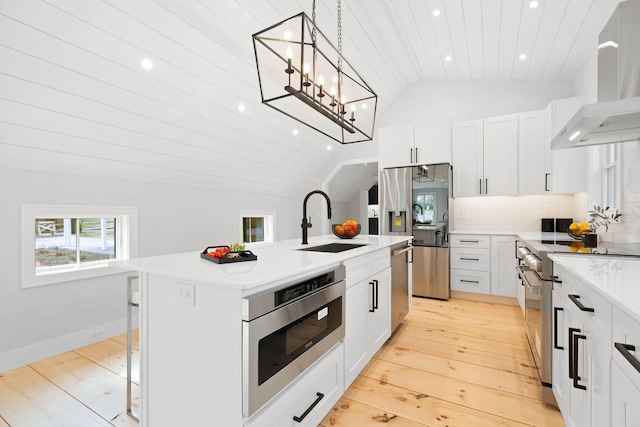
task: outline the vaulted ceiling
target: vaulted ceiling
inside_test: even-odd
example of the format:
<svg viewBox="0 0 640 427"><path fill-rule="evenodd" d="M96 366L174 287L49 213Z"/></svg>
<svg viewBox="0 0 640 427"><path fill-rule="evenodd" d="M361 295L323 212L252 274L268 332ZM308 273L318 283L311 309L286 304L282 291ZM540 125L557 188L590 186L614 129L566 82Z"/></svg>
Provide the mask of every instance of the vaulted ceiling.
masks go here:
<svg viewBox="0 0 640 427"><path fill-rule="evenodd" d="M261 104L251 34L304 10L310 16L312 0L0 0L0 166L27 167L127 178L135 177L296 196L317 187L339 161L349 158L353 147L341 146ZM573 78L618 1L614 0L540 0L538 8L529 8L530 0L342 0L343 54L379 96L379 115L406 86L421 79L508 79ZM317 24L335 44L337 3L333 0L317 0ZM141 59L151 60L152 69L142 69Z"/></svg>

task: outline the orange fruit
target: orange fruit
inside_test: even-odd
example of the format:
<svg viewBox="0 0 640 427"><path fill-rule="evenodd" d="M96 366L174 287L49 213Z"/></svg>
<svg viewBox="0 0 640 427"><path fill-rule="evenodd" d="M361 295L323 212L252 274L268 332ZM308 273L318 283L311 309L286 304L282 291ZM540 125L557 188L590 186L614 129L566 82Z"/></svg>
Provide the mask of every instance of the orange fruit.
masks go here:
<svg viewBox="0 0 640 427"><path fill-rule="evenodd" d="M335 232L340 235L344 235L345 233L344 227L340 225L339 225L334 228Z"/></svg>
<svg viewBox="0 0 640 427"><path fill-rule="evenodd" d="M345 234L348 236L353 236L355 234L356 230L354 228L350 227L346 228L345 229Z"/></svg>
<svg viewBox="0 0 640 427"><path fill-rule="evenodd" d="M357 222L353 220L348 220L342 225L346 225L355 226L357 227Z"/></svg>

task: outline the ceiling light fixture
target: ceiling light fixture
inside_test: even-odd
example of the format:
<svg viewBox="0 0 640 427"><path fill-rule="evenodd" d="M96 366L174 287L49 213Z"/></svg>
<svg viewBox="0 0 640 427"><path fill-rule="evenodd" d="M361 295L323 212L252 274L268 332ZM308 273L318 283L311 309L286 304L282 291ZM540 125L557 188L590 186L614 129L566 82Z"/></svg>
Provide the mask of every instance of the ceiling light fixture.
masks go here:
<svg viewBox="0 0 640 427"><path fill-rule="evenodd" d="M377 96L345 59L342 54L342 33L341 0L337 0L337 10L338 48L336 49L316 25L315 0L312 1L312 19L302 12L252 35L262 103L327 136L340 143L345 144L372 140L377 106ZM365 108L366 103L374 108Z"/></svg>
<svg viewBox="0 0 640 427"><path fill-rule="evenodd" d="M148 71L152 69L153 67L153 61L149 58L145 57L140 60L140 65L144 70Z"/></svg>
<svg viewBox="0 0 640 427"><path fill-rule="evenodd" d="M606 47L611 47L618 48L619 45L616 42L609 40L598 45L598 50L602 49Z"/></svg>
<svg viewBox="0 0 640 427"><path fill-rule="evenodd" d="M246 106L244 104L240 104L237 106L238 110L238 111L243 112L246 110Z"/></svg>
<svg viewBox="0 0 640 427"><path fill-rule="evenodd" d="M292 131L292 135L294 136L297 136L299 132L297 129L295 129Z"/></svg>
<svg viewBox="0 0 640 427"><path fill-rule="evenodd" d="M440 9L434 9L432 13L434 17L437 17L441 15L441 13Z"/></svg>
<svg viewBox="0 0 640 427"><path fill-rule="evenodd" d="M453 58L449 55L445 57L445 61L450 62L452 59Z"/></svg>
<svg viewBox="0 0 640 427"><path fill-rule="evenodd" d="M534 0L529 3L529 8L534 9L538 7L539 5L539 1Z"/></svg>
<svg viewBox="0 0 640 427"><path fill-rule="evenodd" d="M519 59L521 60L525 60L527 57L527 55L525 54L521 54L520 56L519 54Z"/></svg>

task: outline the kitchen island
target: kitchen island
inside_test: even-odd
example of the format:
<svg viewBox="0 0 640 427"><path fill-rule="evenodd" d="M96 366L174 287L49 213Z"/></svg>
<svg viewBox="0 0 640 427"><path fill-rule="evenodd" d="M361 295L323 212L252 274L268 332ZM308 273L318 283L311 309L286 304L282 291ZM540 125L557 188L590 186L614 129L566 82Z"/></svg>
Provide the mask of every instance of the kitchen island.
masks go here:
<svg viewBox="0 0 640 427"><path fill-rule="evenodd" d="M346 287L367 278L367 272L389 269L389 246L409 240L412 236L359 236L350 240L341 240L333 236L309 237L309 245L302 245L298 239L273 243L252 249L258 260L228 264L217 264L201 258L199 252L192 252L143 258L114 263L118 268L139 272L140 290L141 426L206 425L240 426L245 425L272 425L271 419L265 407L249 417L243 415L243 343L242 330L243 299L295 281L310 277L341 265L347 265ZM363 246L338 253L303 251L299 249L340 242L357 243ZM329 353L340 362L338 366L344 370L344 351L341 343ZM341 371L337 395L331 398L336 401L344 390L344 371ZM347 320L351 315L348 302L345 308Z"/></svg>

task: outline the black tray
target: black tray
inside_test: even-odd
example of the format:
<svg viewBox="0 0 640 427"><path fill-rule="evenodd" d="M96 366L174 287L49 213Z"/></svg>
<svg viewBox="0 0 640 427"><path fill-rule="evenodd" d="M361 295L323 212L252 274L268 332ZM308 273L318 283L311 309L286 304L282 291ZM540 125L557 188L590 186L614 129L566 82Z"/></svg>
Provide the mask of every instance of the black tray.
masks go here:
<svg viewBox="0 0 640 427"><path fill-rule="evenodd" d="M228 252L221 258L217 258L207 255L209 249L213 249L221 247L229 248L229 246L224 245L222 246L210 246L206 248L201 254L201 258L208 260L215 263L222 264L257 260L257 256L248 250L238 251L232 251ZM237 254L237 256L228 257L233 254Z"/></svg>

